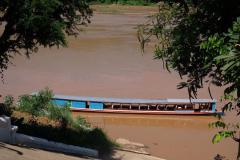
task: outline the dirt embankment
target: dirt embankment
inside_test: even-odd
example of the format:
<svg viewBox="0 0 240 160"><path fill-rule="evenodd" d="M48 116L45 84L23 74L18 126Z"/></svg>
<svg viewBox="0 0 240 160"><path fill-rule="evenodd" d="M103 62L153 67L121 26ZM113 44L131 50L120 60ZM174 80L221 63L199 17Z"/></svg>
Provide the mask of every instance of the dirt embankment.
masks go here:
<svg viewBox="0 0 240 160"><path fill-rule="evenodd" d="M93 160L93 158L87 157L82 157L64 154L65 153L58 153L50 151L43 150L34 148L30 148L25 146L17 146L11 145L4 143L0 143L0 160L43 160L41 159L48 160ZM144 155L123 151L115 150L115 151L111 157L106 158L106 160L120 160L118 159L125 160L133 159L136 160L164 160L159 158L146 155Z"/></svg>
<svg viewBox="0 0 240 160"><path fill-rule="evenodd" d="M152 13L156 13L158 9L157 5L149 6L133 6L125 5L115 4L107 5L101 4L103 5L91 5L91 9L92 8L94 12L100 13L104 13L119 14L132 14L130 13L137 14L141 14Z"/></svg>

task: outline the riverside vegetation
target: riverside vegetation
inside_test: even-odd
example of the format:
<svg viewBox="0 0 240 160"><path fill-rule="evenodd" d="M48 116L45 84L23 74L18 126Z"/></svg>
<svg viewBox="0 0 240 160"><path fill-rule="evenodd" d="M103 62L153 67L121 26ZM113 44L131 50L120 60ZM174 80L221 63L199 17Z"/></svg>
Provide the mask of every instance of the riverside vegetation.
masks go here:
<svg viewBox="0 0 240 160"><path fill-rule="evenodd" d="M221 100L226 104L222 108L223 113L231 112L236 121L230 122L226 122L222 116L218 114L218 121L208 125L211 127L215 127L220 130L213 138L212 143L219 143L223 138L232 138L238 145L237 160L240 160L240 127L239 123L240 107L240 1L233 0L225 1L219 1L215 0L207 1L183 0L182 1L174 0L164 0L159 4L159 12L154 15L149 17L149 20L144 24L138 26L138 38L143 51L146 44L151 40L155 42L155 59L159 59L163 61L163 65L168 71L173 70L178 72L183 81L178 84L178 89L187 89L190 98L197 98L199 89L208 86L209 96L213 98L211 94L211 86L225 87Z"/></svg>
<svg viewBox="0 0 240 160"><path fill-rule="evenodd" d="M13 104L14 100L12 96L7 96L4 98L4 102L0 107L0 114L4 114L12 117L11 118L12 124L19 126L18 132L29 135L47 139L53 141L55 141L78 146L91 148L99 150L100 155L111 153L112 149L116 144L110 140L104 132L99 128L94 128L83 118L79 116L77 118L73 118L69 106L59 107L55 105L50 101L53 96L53 92L47 88L34 95L26 95L20 96L17 105Z"/></svg>

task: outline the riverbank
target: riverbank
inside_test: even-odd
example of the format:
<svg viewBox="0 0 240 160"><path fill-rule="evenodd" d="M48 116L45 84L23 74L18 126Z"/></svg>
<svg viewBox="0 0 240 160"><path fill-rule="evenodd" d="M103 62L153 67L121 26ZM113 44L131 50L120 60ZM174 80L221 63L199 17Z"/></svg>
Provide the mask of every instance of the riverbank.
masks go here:
<svg viewBox="0 0 240 160"><path fill-rule="evenodd" d="M0 160L43 160L41 159L48 160L93 160L93 158L87 157L82 157L64 154L65 153L58 153L50 151L43 150L34 148L30 148L25 146L17 146L4 143L0 143ZM115 151L111 157L107 157L103 160L120 160L118 159L125 160L133 159L136 160L165 160L163 159L151 156L138 154L124 151L117 150L113 150Z"/></svg>

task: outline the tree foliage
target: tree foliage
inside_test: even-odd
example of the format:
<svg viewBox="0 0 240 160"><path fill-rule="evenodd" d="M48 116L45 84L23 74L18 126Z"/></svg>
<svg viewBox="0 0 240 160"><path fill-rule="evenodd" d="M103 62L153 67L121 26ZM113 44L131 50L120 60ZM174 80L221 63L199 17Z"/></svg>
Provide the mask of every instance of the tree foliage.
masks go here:
<svg viewBox="0 0 240 160"><path fill-rule="evenodd" d="M139 26L139 40L143 46L154 36L157 40L155 52L155 58L163 60L166 67L172 68L178 72L181 77L186 76L188 80L185 82L180 83L179 88L186 87L189 89L191 98L196 97L197 91L198 89L203 87L205 77L211 77L211 82L219 86L224 85L225 81L222 79L222 75L220 68L216 68L215 58L220 53L211 54L206 50L201 48L202 43L208 40L209 37L217 34L221 35L229 29L240 14L240 2L235 0L225 1L223 0L219 1L215 0L211 1L199 1L195 0L189 1L171 1L167 1L160 5L159 13L149 17L151 19L145 24Z"/></svg>
<svg viewBox="0 0 240 160"><path fill-rule="evenodd" d="M84 25L90 22L90 18L92 14L92 11L89 7L85 0L0 0L0 31L2 30L2 33L0 32L0 73L2 73L7 67L11 58L17 53L24 53L28 56L32 53L37 51L40 46L47 47L58 46L66 46L66 42L65 35L77 35L79 31L79 25Z"/></svg>
<svg viewBox="0 0 240 160"><path fill-rule="evenodd" d="M156 41L155 54L155 58L162 60L164 65L169 71L173 69L177 71L181 77L185 77L186 81L180 82L178 85L178 89L187 88L189 92L189 98L196 98L198 89L202 88L206 82L209 87L209 92L211 97L210 85L212 84L225 87L222 100L227 102L223 108L223 112L235 110L238 116L240 113L240 1L232 0L227 1L223 0L213 0L209 1L191 0L187 1L183 0L165 0L159 4L159 13L149 17L149 21L139 26L138 32L138 36L142 49L144 50L145 44L152 40ZM238 159L240 159L240 150L239 123L226 123L223 121L221 116L218 116L220 120L209 125L221 129L213 138L213 143L219 142L222 138L226 138L230 137L234 140L239 143L238 155Z"/></svg>

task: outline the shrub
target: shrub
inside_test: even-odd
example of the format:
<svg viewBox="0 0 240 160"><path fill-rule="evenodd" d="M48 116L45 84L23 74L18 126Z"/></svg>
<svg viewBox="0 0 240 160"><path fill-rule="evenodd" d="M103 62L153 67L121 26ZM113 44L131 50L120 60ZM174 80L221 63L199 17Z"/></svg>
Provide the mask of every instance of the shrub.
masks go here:
<svg viewBox="0 0 240 160"><path fill-rule="evenodd" d="M67 126L71 126L73 123L73 119L71 114L70 109L68 106L60 107L56 106L52 104L50 105L49 105L47 110L47 114L50 119L55 120L61 123L62 128L66 128Z"/></svg>
<svg viewBox="0 0 240 160"><path fill-rule="evenodd" d="M7 95L9 96L5 96L4 99L4 103L1 103L0 106L0 115L5 115L9 116L11 115L14 108L15 108L13 104L14 100L13 96Z"/></svg>
<svg viewBox="0 0 240 160"><path fill-rule="evenodd" d="M19 111L26 112L32 115L32 119L34 120L34 117L43 116L47 116L49 119L57 121L60 123L62 128L66 128L68 126L72 126L75 128L85 127L90 127L89 123L87 123L85 119L78 117L74 122L69 106L60 107L53 104L52 101L53 96L53 92L47 88L46 88L34 95L24 95L19 98Z"/></svg>
<svg viewBox="0 0 240 160"><path fill-rule="evenodd" d="M74 128L78 129L79 127L82 128L90 128L91 127L90 123L87 122L86 119L80 116L77 116L75 120L74 119L73 128Z"/></svg>
<svg viewBox="0 0 240 160"><path fill-rule="evenodd" d="M69 106L60 107L55 105L52 103L53 93L48 88L41 90L38 94L32 95L24 95L19 98L19 112L15 111L12 116L12 120L13 124L18 126L19 128L18 132L54 141L80 146L93 148L99 150L100 154L109 153L114 145L108 138L106 134L99 128L90 129L90 124L83 118L79 116L75 119L73 119ZM11 99L8 99L8 104L11 104ZM28 113L22 113L26 111ZM51 119L52 121L47 121Z"/></svg>
<svg viewBox="0 0 240 160"><path fill-rule="evenodd" d="M4 97L4 103L7 107L12 108L14 108L13 104L14 100L13 96L9 95L8 95Z"/></svg>
<svg viewBox="0 0 240 160"><path fill-rule="evenodd" d="M36 116L45 115L45 113L49 105L51 105L51 99L53 98L53 94L52 91L47 88L45 89L40 91L38 94L34 95L26 95L20 96L19 101L19 110L21 111L30 113L32 116Z"/></svg>

